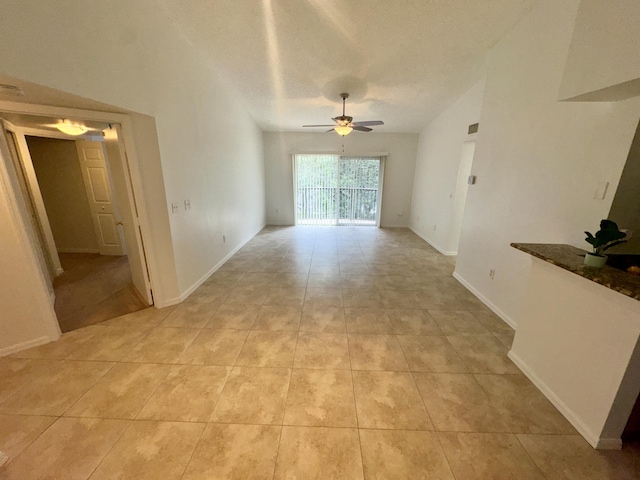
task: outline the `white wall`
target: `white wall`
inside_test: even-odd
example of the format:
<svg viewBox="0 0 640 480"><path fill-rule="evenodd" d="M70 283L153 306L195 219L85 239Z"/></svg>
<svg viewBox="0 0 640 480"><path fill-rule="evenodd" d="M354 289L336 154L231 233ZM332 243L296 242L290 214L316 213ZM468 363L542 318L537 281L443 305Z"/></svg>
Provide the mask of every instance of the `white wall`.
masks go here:
<svg viewBox="0 0 640 480"><path fill-rule="evenodd" d="M539 259L528 257L525 261L533 261L522 315L509 356L548 397L594 448L620 448L620 438L637 397L640 386L640 367L637 346L640 329L640 311L637 300L621 294Z"/></svg>
<svg viewBox="0 0 640 480"><path fill-rule="evenodd" d="M3 134L0 140L0 250L5 253L0 256L0 271L4 273L5 280L0 289L0 304L2 311L0 318L0 356L5 355L58 338L60 334L59 328L50 321L55 315L43 271L35 255L36 246L26 232L27 227L30 223L26 205L22 198L10 195L12 191L20 191L17 175L15 174Z"/></svg>
<svg viewBox="0 0 640 480"><path fill-rule="evenodd" d="M389 153L385 166L381 217L381 227L407 227L409 222L411 202L411 187L413 180L418 139L417 134L378 134L374 132L365 133L355 132L344 138L334 133L275 133L265 132L263 136L267 187L266 195L267 221L268 225L293 225L295 220L293 200L293 179L291 155L295 153L341 153L344 144L344 155L354 155L383 152Z"/></svg>
<svg viewBox="0 0 640 480"><path fill-rule="evenodd" d="M150 232L143 238L146 253L152 248L152 254L156 261L156 268L150 272L154 291L154 300L157 306L159 296L163 299L165 306L172 299L179 298L180 293L176 271L175 256L170 224L168 220L169 212L161 162L158 161L160 153L156 123L153 117L140 114L131 114L137 159L139 164L141 180L144 190L145 203Z"/></svg>
<svg viewBox="0 0 640 480"><path fill-rule="evenodd" d="M420 134L413 190L410 228L416 233L442 252L453 253L457 250L457 237L453 231L451 223L454 211L456 185L463 142L469 138L468 126L479 121L484 85L483 79L463 95L445 111L425 127Z"/></svg>
<svg viewBox="0 0 640 480"><path fill-rule="evenodd" d="M60 252L99 252L94 226L80 166L74 141L35 137L27 137L29 152L36 174L38 182L57 249Z"/></svg>
<svg viewBox="0 0 640 480"><path fill-rule="evenodd" d="M2 73L142 114L132 119L151 231L146 239L159 264L153 279L157 285L156 298L166 303L177 302L233 250L259 230L265 224L263 147L261 133L235 93L181 34L153 0L97 2L74 0L56 2L0 0L0 66ZM158 146L153 145L155 133L148 118L153 116L157 130ZM179 203L180 213L169 214L171 202ZM191 200L191 210L184 210L184 200Z"/></svg>
<svg viewBox="0 0 640 480"><path fill-rule="evenodd" d="M601 91L591 96L593 99L626 98L631 94L640 95L640 35L638 31L638 20L640 16L640 3L636 0L581 0L559 96L564 99ZM609 88L617 84L618 88Z"/></svg>
<svg viewBox="0 0 640 480"><path fill-rule="evenodd" d="M489 302L505 318L517 325L530 268L529 259L509 246L510 242L541 243L566 243L586 248L583 231L597 228L600 220L607 216L621 174L640 114L640 98L613 103L564 103L557 100L579 2L546 0L538 3L509 34L492 49L488 64L485 90L473 169L478 183L469 190L455 274ZM610 194L603 200L593 199L596 184L601 181L610 182ZM624 52L630 57L638 54L635 49ZM495 268L495 278L491 281L488 272Z"/></svg>

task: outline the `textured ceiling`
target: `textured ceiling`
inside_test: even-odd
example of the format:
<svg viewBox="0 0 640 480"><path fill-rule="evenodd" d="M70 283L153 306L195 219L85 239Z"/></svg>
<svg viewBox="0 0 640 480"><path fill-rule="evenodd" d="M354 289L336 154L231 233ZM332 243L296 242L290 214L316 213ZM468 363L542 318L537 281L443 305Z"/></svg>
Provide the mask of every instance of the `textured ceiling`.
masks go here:
<svg viewBox="0 0 640 480"><path fill-rule="evenodd" d="M253 117L262 129L268 131L302 131L301 124L331 123L330 118L341 113L339 93L351 93L346 112L357 121L382 119L386 125L374 129L380 132L417 132L481 78L487 52L528 10L535 0L179 0L158 0L172 21L221 75L239 91Z"/></svg>

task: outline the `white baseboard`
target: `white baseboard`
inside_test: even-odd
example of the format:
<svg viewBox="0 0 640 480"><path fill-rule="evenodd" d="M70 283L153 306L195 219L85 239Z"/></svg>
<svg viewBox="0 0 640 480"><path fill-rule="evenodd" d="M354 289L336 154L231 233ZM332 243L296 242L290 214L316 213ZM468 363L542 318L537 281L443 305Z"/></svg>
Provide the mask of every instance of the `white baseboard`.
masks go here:
<svg viewBox="0 0 640 480"><path fill-rule="evenodd" d="M100 251L96 249L76 248L58 248L57 251L59 253L87 253L98 254L101 252Z"/></svg>
<svg viewBox="0 0 640 480"><path fill-rule="evenodd" d="M164 302L164 306L170 306L178 304L182 302L187 298L214 273L247 243L259 233L267 224L263 224L259 229L242 241L220 261L179 296L180 297L169 299Z"/></svg>
<svg viewBox="0 0 640 480"><path fill-rule="evenodd" d="M0 349L0 357L9 355L31 348L48 343L52 340L48 336L43 336L31 340Z"/></svg>
<svg viewBox="0 0 640 480"><path fill-rule="evenodd" d="M438 245L421 234L415 230L410 226L408 228L414 233L421 238L440 253L446 256L453 256L457 255L458 251L450 251L443 249Z"/></svg>
<svg viewBox="0 0 640 480"><path fill-rule="evenodd" d="M179 297L172 297L174 298L167 299L163 301L156 301L153 305L157 308L164 308L176 305L182 302L182 299Z"/></svg>
<svg viewBox="0 0 640 480"><path fill-rule="evenodd" d="M404 224L402 225L391 225L387 224L383 225L381 223L380 228L409 228L409 226Z"/></svg>
<svg viewBox="0 0 640 480"><path fill-rule="evenodd" d="M593 448L605 450L619 450L622 446L622 439L600 438L587 427L581 419L539 378L519 356L512 351L509 351L508 356L514 363L560 412L577 430Z"/></svg>
<svg viewBox="0 0 640 480"><path fill-rule="evenodd" d="M453 277L455 278L472 293L483 303L505 322L515 330L517 330L517 323L509 316L498 307L494 304L482 294L474 287L457 273L454 270Z"/></svg>

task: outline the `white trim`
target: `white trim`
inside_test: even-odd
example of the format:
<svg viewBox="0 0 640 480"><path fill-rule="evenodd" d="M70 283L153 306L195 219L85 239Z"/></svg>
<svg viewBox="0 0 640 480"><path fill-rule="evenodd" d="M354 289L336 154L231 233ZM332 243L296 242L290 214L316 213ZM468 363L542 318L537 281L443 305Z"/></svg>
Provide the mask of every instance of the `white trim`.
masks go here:
<svg viewBox="0 0 640 480"><path fill-rule="evenodd" d="M297 179L296 158L296 154L291 154L292 170L292 177L293 199L294 221L293 226L298 226L297 201L298 203L297 194Z"/></svg>
<svg viewBox="0 0 640 480"><path fill-rule="evenodd" d="M214 273L223 265L245 245L252 239L262 230L266 227L266 223L261 226L252 234L242 241L220 261L199 279L186 290L177 297L169 299L163 304L163 307L175 305L184 301Z"/></svg>
<svg viewBox="0 0 640 480"><path fill-rule="evenodd" d="M377 197L376 214L376 227L379 228L381 227L382 215L382 206L383 196L384 180L386 164L387 155L379 155L379 177Z"/></svg>
<svg viewBox="0 0 640 480"><path fill-rule="evenodd" d="M26 210L25 199L15 185L17 178L13 182L7 164L11 162L10 154L4 133L0 137L0 194L5 196L9 208L10 216L9 220L13 223L18 236L27 247L25 252L29 261L26 268L30 265L35 269L38 285L32 297L34 302L40 307L43 314L40 318L43 324L43 329L47 334L46 338L51 341L59 338L61 333L53 305L50 301L50 283L41 267L36 251L36 241L33 237L31 226L26 219L29 214Z"/></svg>
<svg viewBox="0 0 640 480"><path fill-rule="evenodd" d="M149 305L155 304L154 300L162 301L164 291L159 293L154 284L153 280L156 269L154 245L150 236L151 229L146 208L146 201L142 184L133 133L130 117L126 117L121 123L114 123L119 149L119 159L124 169L124 176L129 208L133 219L133 227L135 231L136 247L140 256L141 265L144 271L144 281L145 291L139 293L143 294ZM132 247L127 245L128 250Z"/></svg>
<svg viewBox="0 0 640 480"><path fill-rule="evenodd" d="M294 151L289 154L293 156L298 155L333 155L353 157L381 157L383 156L388 157L390 153L386 152L360 152L352 154L339 150L333 151Z"/></svg>
<svg viewBox="0 0 640 480"><path fill-rule="evenodd" d="M414 233L421 238L440 253L446 256L456 256L458 252L456 251L448 251L443 249L434 242L428 239L415 230L410 226L406 227L408 228Z"/></svg>
<svg viewBox="0 0 640 480"><path fill-rule="evenodd" d="M472 293L483 303L504 321L511 327L515 330L517 330L517 322L505 313L482 294L468 282L459 275L457 271L454 271L453 276L455 278Z"/></svg>
<svg viewBox="0 0 640 480"><path fill-rule="evenodd" d="M56 273L56 277L62 275L64 272L64 270L61 266L60 268L56 268L55 275Z"/></svg>
<svg viewBox="0 0 640 480"><path fill-rule="evenodd" d="M390 225L384 224L386 225L377 225L378 228L410 228L406 225Z"/></svg>
<svg viewBox="0 0 640 480"><path fill-rule="evenodd" d="M97 132L82 134L84 135L74 136L68 135L61 132L51 130L41 129L30 127L23 127L15 126L25 135L37 137L49 138L72 141L80 140L95 141L104 141L102 134Z"/></svg>
<svg viewBox="0 0 640 480"><path fill-rule="evenodd" d="M35 170L30 151L23 129L18 127L12 126L12 131L15 137L19 158L23 168L28 186L29 191L37 216L37 221L45 241L47 252L52 265L56 272L62 269L56 246L45 205Z"/></svg>
<svg viewBox="0 0 640 480"><path fill-rule="evenodd" d="M179 297L174 297L167 299L161 303L157 301L155 302L154 306L159 309L168 307L180 304L183 300L180 295Z"/></svg>
<svg viewBox="0 0 640 480"><path fill-rule="evenodd" d="M37 338L17 344L13 345L0 349L0 357L7 356L31 348L45 344L49 343L53 340L46 336L42 336Z"/></svg>
<svg viewBox="0 0 640 480"><path fill-rule="evenodd" d="M28 114L40 116L65 117L73 117L80 120L104 122L107 123L120 123L130 118L127 114L123 113L86 110L75 108L52 106L5 101L0 101L0 111L7 113L15 113Z"/></svg>
<svg viewBox="0 0 640 480"><path fill-rule="evenodd" d="M622 443L621 439L607 438L601 438L589 429L571 409L539 378L519 356L512 351L509 351L508 356L513 362L525 375L578 431L593 448L605 450L618 450L622 448Z"/></svg>

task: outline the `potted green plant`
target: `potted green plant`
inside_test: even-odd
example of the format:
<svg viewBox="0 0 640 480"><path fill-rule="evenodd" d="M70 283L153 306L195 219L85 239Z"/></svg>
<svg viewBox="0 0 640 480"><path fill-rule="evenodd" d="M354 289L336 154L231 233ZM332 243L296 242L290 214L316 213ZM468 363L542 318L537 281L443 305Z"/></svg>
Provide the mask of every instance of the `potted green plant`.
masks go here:
<svg viewBox="0 0 640 480"><path fill-rule="evenodd" d="M585 240L593 246L593 252L585 254L584 264L589 267L600 268L606 264L607 256L603 252L616 245L626 242L627 233L619 230L617 224L611 220L603 219L600 223L600 230L594 235L585 231L587 236Z"/></svg>

